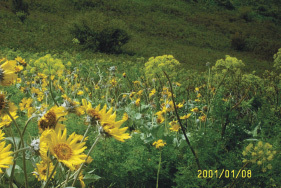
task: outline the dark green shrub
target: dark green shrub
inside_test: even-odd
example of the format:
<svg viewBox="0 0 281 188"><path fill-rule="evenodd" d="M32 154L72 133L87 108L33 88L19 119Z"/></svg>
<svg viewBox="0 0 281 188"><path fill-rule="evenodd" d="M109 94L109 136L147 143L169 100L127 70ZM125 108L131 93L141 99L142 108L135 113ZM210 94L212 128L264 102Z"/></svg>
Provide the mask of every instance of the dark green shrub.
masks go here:
<svg viewBox="0 0 281 188"><path fill-rule="evenodd" d="M16 14L16 16L22 21L20 22L24 22L24 21L27 17L27 15L29 15L28 9L28 5L25 1L24 3L23 0L12 0L12 5L11 3L12 11L12 12Z"/></svg>
<svg viewBox="0 0 281 188"><path fill-rule="evenodd" d="M216 3L220 6L226 8L228 10L234 10L235 8L231 1L229 0L216 0Z"/></svg>
<svg viewBox="0 0 281 188"><path fill-rule="evenodd" d="M103 30L102 30L100 34L99 35L99 40L98 38L99 44L99 51L107 53L120 53L121 51L121 47L128 42L129 38L129 36L126 31L116 28L107 28Z"/></svg>
<svg viewBox="0 0 281 188"><path fill-rule="evenodd" d="M12 6L12 11L16 14L18 12L26 12L24 13L29 14L28 9L28 5L25 1L24 3L23 0L12 0L11 3L12 1L11 8Z"/></svg>
<svg viewBox="0 0 281 188"><path fill-rule="evenodd" d="M246 38L240 33L236 32L235 34L231 36L231 46L234 50L243 51L245 49L246 45Z"/></svg>
<svg viewBox="0 0 281 188"><path fill-rule="evenodd" d="M74 24L73 27L70 32L75 38L79 40L79 42L83 47L85 49L89 49L106 53L120 53L121 51L121 47L128 42L129 38L129 36L126 31L118 28L113 28L111 27L103 29L101 32L97 32L92 29L83 21L83 22L79 24L77 23Z"/></svg>

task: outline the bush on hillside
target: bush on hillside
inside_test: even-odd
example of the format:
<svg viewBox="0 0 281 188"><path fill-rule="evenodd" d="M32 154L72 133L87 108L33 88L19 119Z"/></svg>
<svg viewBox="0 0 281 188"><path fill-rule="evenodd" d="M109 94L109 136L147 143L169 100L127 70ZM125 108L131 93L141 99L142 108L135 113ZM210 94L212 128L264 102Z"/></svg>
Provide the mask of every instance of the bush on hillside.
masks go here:
<svg viewBox="0 0 281 188"><path fill-rule="evenodd" d="M13 13L17 14L15 13L20 12L26 12L24 13L29 14L28 9L28 5L25 1L24 3L23 0L12 0L12 4L11 5Z"/></svg>
<svg viewBox="0 0 281 188"><path fill-rule="evenodd" d="M228 10L234 10L235 8L231 1L229 0L216 0L216 3L220 6L226 8Z"/></svg>
<svg viewBox="0 0 281 188"><path fill-rule="evenodd" d="M12 0L11 8L13 13L17 15L16 16L22 21L20 22L24 22L24 21L27 17L28 14L29 16L28 5L28 4L22 0Z"/></svg>
<svg viewBox="0 0 281 188"><path fill-rule="evenodd" d="M88 26L84 21L81 25L76 24L75 23L71 31L71 32L77 40L78 39L80 44L86 49L93 49L91 50L107 53L120 53L121 51L121 47L128 42L129 38L128 34L125 30L117 28L110 27L106 28L99 32L95 31Z"/></svg>
<svg viewBox="0 0 281 188"><path fill-rule="evenodd" d="M106 28L99 33L98 42L99 40L99 51L109 53L120 53L121 51L121 47L128 42L129 38L129 36L127 32L121 29L117 28Z"/></svg>
<svg viewBox="0 0 281 188"><path fill-rule="evenodd" d="M231 36L231 47L235 50L239 51L243 51L245 49L246 45L246 40L245 36L244 36L240 33L236 32L235 34Z"/></svg>

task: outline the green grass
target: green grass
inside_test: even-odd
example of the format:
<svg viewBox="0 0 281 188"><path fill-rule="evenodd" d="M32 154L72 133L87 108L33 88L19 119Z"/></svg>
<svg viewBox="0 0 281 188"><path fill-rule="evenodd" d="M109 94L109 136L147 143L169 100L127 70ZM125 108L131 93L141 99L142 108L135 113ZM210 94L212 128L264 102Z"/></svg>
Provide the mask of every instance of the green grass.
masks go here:
<svg viewBox="0 0 281 188"><path fill-rule="evenodd" d="M145 0L141 1L115 0L102 1L98 0L68 1L64 0L43 2L36 0L26 0L30 8L28 17L22 24L18 17L11 12L11 2L1 1L0 26L1 46L27 51L60 53L67 51L74 54L79 53L84 57L91 58L96 55L94 51L82 49L71 42L73 38L69 31L73 23L85 20L90 27L98 31L108 26L117 26L127 31L132 38L123 48L123 54L117 55L102 55L119 59L120 57L134 60L139 57L144 57L147 61L149 57L167 54L171 54L183 64L183 68L204 71L206 62L210 62L213 66L216 60L223 58L227 54L244 60L246 64L245 70L250 72L255 70L259 73L265 69L271 69L272 56L281 46L281 34L280 19L275 18L271 15L277 11L275 6L268 8L273 2L264 3L259 2L254 5L249 1L244 2L234 1L237 10L230 11L216 5L215 1L199 1L199 3L179 0L151 1ZM236 32L241 33L247 39L247 49L243 52L231 49L231 36ZM268 16L261 15L257 10L259 6L265 6ZM244 13L252 16L250 22L243 19Z"/></svg>

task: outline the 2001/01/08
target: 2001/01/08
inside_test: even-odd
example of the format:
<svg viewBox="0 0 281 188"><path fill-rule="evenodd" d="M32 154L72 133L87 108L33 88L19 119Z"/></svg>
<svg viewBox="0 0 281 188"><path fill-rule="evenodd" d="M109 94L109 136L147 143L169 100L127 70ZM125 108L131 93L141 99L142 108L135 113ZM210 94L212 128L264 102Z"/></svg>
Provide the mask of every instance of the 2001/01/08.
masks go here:
<svg viewBox="0 0 281 188"><path fill-rule="evenodd" d="M218 170L198 170L198 178L230 178L240 178L238 177L247 178L251 178L251 170L241 170L241 168L238 172L234 170L227 170L223 169L220 174Z"/></svg>

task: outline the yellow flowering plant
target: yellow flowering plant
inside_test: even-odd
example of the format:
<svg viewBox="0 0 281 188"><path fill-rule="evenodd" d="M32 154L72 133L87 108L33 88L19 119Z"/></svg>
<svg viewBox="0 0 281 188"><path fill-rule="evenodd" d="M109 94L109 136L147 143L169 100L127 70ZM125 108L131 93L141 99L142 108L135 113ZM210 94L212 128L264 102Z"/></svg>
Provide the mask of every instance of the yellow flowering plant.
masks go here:
<svg viewBox="0 0 281 188"><path fill-rule="evenodd" d="M171 78L175 78L177 74L176 73L177 68L181 65L180 64L179 61L175 59L172 55L165 55L161 56L153 57L149 58L148 62L145 63L145 74L148 79L152 80L153 78L157 78L157 75L161 80L165 80L165 76L164 76L162 71L165 71Z"/></svg>

